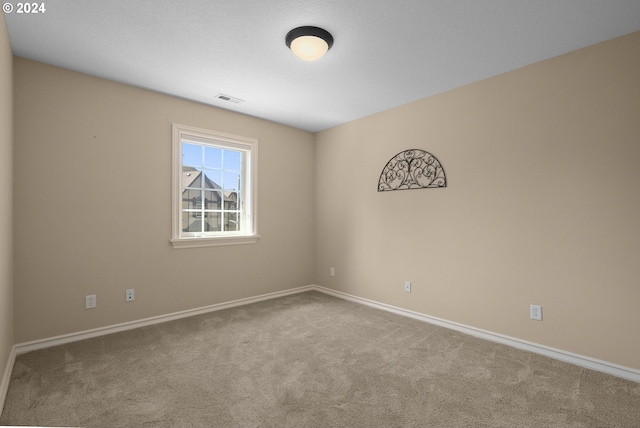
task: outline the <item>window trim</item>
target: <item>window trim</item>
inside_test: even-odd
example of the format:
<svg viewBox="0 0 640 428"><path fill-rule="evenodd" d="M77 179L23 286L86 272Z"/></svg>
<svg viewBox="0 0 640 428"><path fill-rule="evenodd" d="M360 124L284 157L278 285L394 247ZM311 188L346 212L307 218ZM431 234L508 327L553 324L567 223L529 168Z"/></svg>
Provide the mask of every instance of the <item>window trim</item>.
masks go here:
<svg viewBox="0 0 640 428"><path fill-rule="evenodd" d="M172 127L172 236L170 243L174 249L219 246L256 243L259 239L257 218L258 214L257 204L258 196L257 192L258 158L258 139L233 135L174 123ZM181 237L182 208L182 141L185 136L204 143L211 142L246 151L247 164L244 169L244 184L246 188L245 197L245 209L247 213L247 230L242 233L235 233L226 232L219 235L208 235L189 237ZM247 180L246 174L250 174Z"/></svg>

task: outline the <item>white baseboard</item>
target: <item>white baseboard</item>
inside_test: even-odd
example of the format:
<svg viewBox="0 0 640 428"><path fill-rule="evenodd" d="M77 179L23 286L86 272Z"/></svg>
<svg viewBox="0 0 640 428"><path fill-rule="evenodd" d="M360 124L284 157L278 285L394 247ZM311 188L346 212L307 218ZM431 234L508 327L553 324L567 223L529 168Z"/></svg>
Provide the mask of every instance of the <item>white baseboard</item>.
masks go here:
<svg viewBox="0 0 640 428"><path fill-rule="evenodd" d="M319 286L314 285L313 289L326 294L346 300L408 317L458 331L469 335L515 348L531 352L576 365L640 383L640 370L627 367L589 357L504 335L431 316L378 302Z"/></svg>
<svg viewBox="0 0 640 428"><path fill-rule="evenodd" d="M230 308L254 303L266 300L313 290L352 302L383 310L468 334L483 339L531 352L583 367L640 383L640 370L630 368L585 356L519 339L416 312L408 310L316 285L310 285L291 289L212 305L110 326L27 342L15 345L0 385L0 404L2 404L6 393L15 356L21 354L32 351L123 331Z"/></svg>
<svg viewBox="0 0 640 428"><path fill-rule="evenodd" d="M15 347L15 354L19 355L32 351L60 345L105 335L138 328L151 325L216 311L239 306L245 305L289 295L314 290L315 286L304 286L297 288L281 291L266 294L207 306L134 321L77 332L18 344Z"/></svg>
<svg viewBox="0 0 640 428"><path fill-rule="evenodd" d="M5 367L2 378L0 380L0 414L2 413L4 406L5 401L9 386L12 372L15 361L16 353L16 348L14 345L11 349L8 360Z"/></svg>

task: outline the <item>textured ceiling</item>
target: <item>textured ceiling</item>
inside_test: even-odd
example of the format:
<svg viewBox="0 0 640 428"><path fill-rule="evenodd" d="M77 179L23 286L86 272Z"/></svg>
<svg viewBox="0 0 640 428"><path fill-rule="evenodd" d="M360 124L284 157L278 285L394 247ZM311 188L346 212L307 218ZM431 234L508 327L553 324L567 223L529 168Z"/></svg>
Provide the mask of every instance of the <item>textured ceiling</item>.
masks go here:
<svg viewBox="0 0 640 428"><path fill-rule="evenodd" d="M217 0L50 0L45 3L47 12L38 14L5 14L11 42L15 55L124 83L189 99L311 131L318 131L612 38L640 30L640 0L630 0ZM285 45L284 38L288 30L302 25L312 25L324 28L333 34L336 43L326 56L315 62L304 62L295 57ZM246 101L239 104L220 101L216 97L220 92Z"/></svg>

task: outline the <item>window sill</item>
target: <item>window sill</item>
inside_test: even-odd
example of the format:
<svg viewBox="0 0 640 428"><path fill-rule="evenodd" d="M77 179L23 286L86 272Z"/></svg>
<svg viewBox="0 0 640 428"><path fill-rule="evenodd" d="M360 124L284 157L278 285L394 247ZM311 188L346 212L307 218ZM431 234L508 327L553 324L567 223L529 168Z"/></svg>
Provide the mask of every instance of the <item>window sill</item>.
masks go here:
<svg viewBox="0 0 640 428"><path fill-rule="evenodd" d="M209 238L205 238L197 237L193 238L171 239L170 241L173 249L196 248L203 247L236 245L249 244L255 244L259 239L259 235L250 235L246 236L228 236Z"/></svg>

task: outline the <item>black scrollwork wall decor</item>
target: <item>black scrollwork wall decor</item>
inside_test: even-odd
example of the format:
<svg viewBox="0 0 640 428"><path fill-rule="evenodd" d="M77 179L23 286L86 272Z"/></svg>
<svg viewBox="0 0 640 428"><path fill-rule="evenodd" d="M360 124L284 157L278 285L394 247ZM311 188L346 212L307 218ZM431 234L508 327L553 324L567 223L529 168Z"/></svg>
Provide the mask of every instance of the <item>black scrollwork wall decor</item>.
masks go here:
<svg viewBox="0 0 640 428"><path fill-rule="evenodd" d="M426 188L439 188L446 187L446 178L444 170L441 164L436 157L425 151L418 149L410 149L399 153L392 158L385 166L379 178L378 188L378 192L398 190L404 190Z"/></svg>

